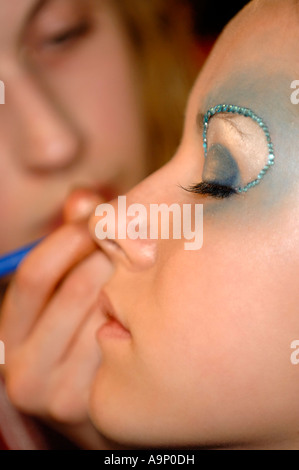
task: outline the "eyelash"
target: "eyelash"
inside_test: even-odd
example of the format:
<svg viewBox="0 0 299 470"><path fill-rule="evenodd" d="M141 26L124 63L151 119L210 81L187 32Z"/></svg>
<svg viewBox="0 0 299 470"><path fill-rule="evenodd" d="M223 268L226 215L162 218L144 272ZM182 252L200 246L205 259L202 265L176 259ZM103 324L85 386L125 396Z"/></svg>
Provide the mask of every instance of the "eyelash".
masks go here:
<svg viewBox="0 0 299 470"><path fill-rule="evenodd" d="M193 193L200 195L203 195L210 196L217 199L226 199L234 195L238 194L236 190L233 188L226 186L219 185L215 183L202 182L197 184L196 184L189 187L190 188L185 188L188 192Z"/></svg>

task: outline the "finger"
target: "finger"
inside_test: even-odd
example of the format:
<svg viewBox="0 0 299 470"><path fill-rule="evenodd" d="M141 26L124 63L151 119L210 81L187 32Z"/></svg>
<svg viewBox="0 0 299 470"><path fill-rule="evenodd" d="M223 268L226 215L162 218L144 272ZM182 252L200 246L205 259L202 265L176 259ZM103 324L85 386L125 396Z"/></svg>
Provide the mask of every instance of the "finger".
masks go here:
<svg viewBox="0 0 299 470"><path fill-rule="evenodd" d="M64 206L64 218L67 223L76 222L88 219L98 205L104 202L104 199L100 197L94 191L87 189L81 188L83 189L78 189L72 192L68 198Z"/></svg>
<svg viewBox="0 0 299 470"><path fill-rule="evenodd" d="M48 393L49 410L51 418L61 422L81 422L88 418L88 402L90 393L90 389L97 371L100 366L101 360L101 356L99 348L96 341L95 333L104 321L100 319L97 306L94 306L80 329L80 333L76 339L68 355L60 366L56 379Z"/></svg>
<svg viewBox="0 0 299 470"><path fill-rule="evenodd" d="M35 355L32 341L25 342L14 357L7 374L7 384L10 398L15 406L27 413L42 417L46 417L61 423L75 423L88 418L88 399L92 382L100 363L101 356L95 337L95 333L105 320L99 314L98 305L94 305L87 314L72 342L72 345L60 364L50 365L44 359L44 350ZM52 343L52 353L55 348Z"/></svg>
<svg viewBox="0 0 299 470"><path fill-rule="evenodd" d="M103 285L110 276L112 271L111 264L102 252L99 251L94 253L80 263L72 272L61 285L43 314L38 320L30 336L31 349L44 358L43 363L43 368L48 369L54 366L52 365L63 361L73 346L89 311L94 304L97 303L99 293Z"/></svg>
<svg viewBox="0 0 299 470"><path fill-rule="evenodd" d="M87 398L91 381L99 364L100 358L98 349L95 340L95 332L101 325L104 320L100 317L97 306L93 305L87 313L70 344L69 349L65 354L60 363L54 364L52 357L55 352L55 331L52 331L51 350L47 351L43 342L40 343L40 347L36 347L35 341L28 339L19 348L15 348L9 357L5 373L7 390L11 401L16 407L26 413L42 417L50 417L60 422L69 422L80 417L87 417Z"/></svg>
<svg viewBox="0 0 299 470"><path fill-rule="evenodd" d="M18 344L26 338L36 321L40 313L47 303L58 284L63 278L75 265L92 252L95 248L86 228L82 225L69 225L61 228L45 240L24 260L12 282L3 304L1 323L1 334L10 346Z"/></svg>
<svg viewBox="0 0 299 470"><path fill-rule="evenodd" d="M56 416L57 420L60 414L63 418L75 411L75 402L82 412L83 393L86 394L86 385L89 374L90 368L98 364L99 355L95 345L95 332L104 320L99 313L98 307L94 308L98 294L98 280L102 274L98 267L99 261L98 256L104 256L101 252L90 255L90 259L82 261L83 267L75 268L76 273L71 275L55 295L58 302L54 302L46 310L38 321L33 331L21 345L17 345L8 352L5 374L10 398L16 407L28 413L41 416ZM84 366L84 370L76 371L82 355L87 361ZM80 295L76 292L75 283L82 280L83 275L84 287L79 287ZM93 316L93 329L90 328L89 318L96 309L98 317ZM69 404L67 405L66 394L73 393L73 397L69 396ZM89 329L86 333L86 325L89 325ZM69 288L73 289L71 297ZM66 404L64 412L62 403ZM92 265L98 269L96 273ZM84 334L86 339L81 340Z"/></svg>

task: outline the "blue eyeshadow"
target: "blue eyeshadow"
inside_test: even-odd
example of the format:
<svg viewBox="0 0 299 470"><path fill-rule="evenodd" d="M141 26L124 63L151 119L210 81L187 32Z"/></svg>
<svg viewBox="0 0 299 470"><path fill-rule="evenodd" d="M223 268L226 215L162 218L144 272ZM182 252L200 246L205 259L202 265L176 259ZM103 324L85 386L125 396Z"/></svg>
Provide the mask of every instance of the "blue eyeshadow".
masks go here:
<svg viewBox="0 0 299 470"><path fill-rule="evenodd" d="M207 152L207 157L205 161L203 172L203 182L213 182L221 185L230 187L234 188L239 186L241 184L241 180L240 171L237 163L227 148L220 144L213 144Z"/></svg>

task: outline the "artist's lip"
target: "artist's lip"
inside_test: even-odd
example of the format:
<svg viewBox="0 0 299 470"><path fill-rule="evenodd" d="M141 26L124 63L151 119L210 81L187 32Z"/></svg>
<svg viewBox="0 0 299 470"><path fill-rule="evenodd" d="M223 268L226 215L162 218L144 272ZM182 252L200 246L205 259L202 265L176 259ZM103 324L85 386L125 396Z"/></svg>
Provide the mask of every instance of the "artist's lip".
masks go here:
<svg viewBox="0 0 299 470"><path fill-rule="evenodd" d="M98 303L101 313L106 317L106 321L97 332L97 337L100 341L102 338L131 339L131 334L124 322L114 308L107 293L103 289L99 296Z"/></svg>
<svg viewBox="0 0 299 470"><path fill-rule="evenodd" d="M78 185L73 187L71 192L78 191L76 192L80 191L84 194L84 191L91 192L105 202L112 200L117 197L118 193L117 188L112 185L107 184L107 185L103 184L91 183L92 184L82 185Z"/></svg>
<svg viewBox="0 0 299 470"><path fill-rule="evenodd" d="M94 189L99 196L105 200L105 202L110 201L117 197L118 193L118 191L114 187L107 185L108 186L102 185L103 186L96 185L94 188Z"/></svg>
<svg viewBox="0 0 299 470"><path fill-rule="evenodd" d="M104 202L114 199L117 195L116 189L109 185L88 184L90 185L82 185L74 186L71 191L69 195L79 195L84 196L85 194L92 193L99 198L99 201ZM51 216L46 224L46 231L51 232L62 226L65 221L64 215L65 201L59 209L54 212L54 215Z"/></svg>
<svg viewBox="0 0 299 470"><path fill-rule="evenodd" d="M48 223L46 228L47 230L47 232L52 232L59 228L59 227L63 225L64 221L63 212L61 209L60 211L56 211L58 212L52 217L50 219L49 223Z"/></svg>

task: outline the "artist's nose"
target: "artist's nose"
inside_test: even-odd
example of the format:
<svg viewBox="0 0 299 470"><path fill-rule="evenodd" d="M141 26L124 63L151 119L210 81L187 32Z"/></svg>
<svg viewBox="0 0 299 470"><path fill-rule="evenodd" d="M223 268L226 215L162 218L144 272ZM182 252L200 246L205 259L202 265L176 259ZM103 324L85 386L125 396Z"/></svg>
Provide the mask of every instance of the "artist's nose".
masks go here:
<svg viewBox="0 0 299 470"><path fill-rule="evenodd" d="M11 143L12 157L20 162L24 168L41 172L52 172L64 170L73 164L79 156L80 140L76 131L52 96L32 77L28 73L20 72L12 77L6 88L6 98L5 111L12 126L6 125Z"/></svg>

